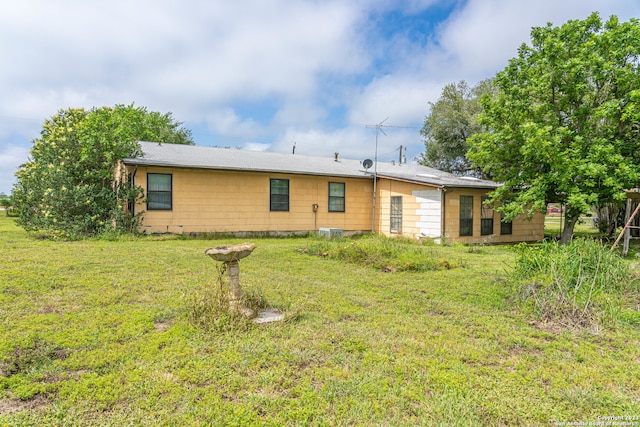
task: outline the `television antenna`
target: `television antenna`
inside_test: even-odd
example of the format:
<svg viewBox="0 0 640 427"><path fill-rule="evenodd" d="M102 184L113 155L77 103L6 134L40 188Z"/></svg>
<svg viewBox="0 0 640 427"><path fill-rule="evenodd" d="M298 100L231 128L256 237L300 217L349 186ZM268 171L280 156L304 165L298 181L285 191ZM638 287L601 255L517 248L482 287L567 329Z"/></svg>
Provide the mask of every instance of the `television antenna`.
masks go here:
<svg viewBox="0 0 640 427"><path fill-rule="evenodd" d="M374 179L373 200L372 223L372 233L375 232L375 217L376 203L377 181L377 164L378 144L378 140L379 132L386 136L388 135L384 132L384 128L414 129L417 127L409 126L402 126L386 125L384 124L389 117L387 116L386 118L377 124L373 125L367 125L364 127L372 129L376 129L375 147L374 162Z"/></svg>

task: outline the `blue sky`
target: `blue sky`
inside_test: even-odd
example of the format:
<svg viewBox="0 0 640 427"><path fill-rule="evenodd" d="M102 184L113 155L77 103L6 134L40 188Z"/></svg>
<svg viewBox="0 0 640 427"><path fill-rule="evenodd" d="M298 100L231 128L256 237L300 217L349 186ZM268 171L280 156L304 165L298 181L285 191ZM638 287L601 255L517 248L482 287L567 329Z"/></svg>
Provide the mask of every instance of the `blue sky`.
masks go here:
<svg viewBox="0 0 640 427"><path fill-rule="evenodd" d="M297 154L332 157L335 151L343 158L368 159L375 155L375 130L366 127L388 118L385 124L408 128L390 128L379 138L378 161L396 160L400 145L405 146L408 162L424 150L419 131L431 103L437 100L444 85L461 79L473 84L502 70L522 42L528 42L531 27L551 22L558 25L570 19L583 19L596 10L604 19L614 14L623 20L640 16L640 3L636 0L341 0L240 0L236 1L206 0L89 0L0 0L0 149L0 192L10 193L17 167L27 160L32 138L37 138L43 121L61 109L135 103L154 111L169 112L193 132L195 144L290 153L295 142Z"/></svg>

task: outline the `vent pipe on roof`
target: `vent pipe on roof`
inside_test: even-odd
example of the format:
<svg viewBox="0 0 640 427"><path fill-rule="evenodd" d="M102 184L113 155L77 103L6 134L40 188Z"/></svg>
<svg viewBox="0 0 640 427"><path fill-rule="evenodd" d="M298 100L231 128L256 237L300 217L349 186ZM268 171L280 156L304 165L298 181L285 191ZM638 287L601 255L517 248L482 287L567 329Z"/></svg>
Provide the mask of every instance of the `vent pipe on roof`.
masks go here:
<svg viewBox="0 0 640 427"><path fill-rule="evenodd" d="M339 160L339 152L335 152L334 154L335 158L334 156L334 161L338 162Z"/></svg>

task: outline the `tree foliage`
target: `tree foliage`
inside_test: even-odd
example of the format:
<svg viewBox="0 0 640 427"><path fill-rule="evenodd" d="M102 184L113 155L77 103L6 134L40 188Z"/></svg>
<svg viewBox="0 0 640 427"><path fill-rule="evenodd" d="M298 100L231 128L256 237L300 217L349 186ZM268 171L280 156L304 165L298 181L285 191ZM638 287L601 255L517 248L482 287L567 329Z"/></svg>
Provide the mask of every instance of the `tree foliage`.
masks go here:
<svg viewBox="0 0 640 427"><path fill-rule="evenodd" d="M553 202L565 205L567 218L562 235L562 242L566 243L571 239L576 221L592 207L624 199L624 189L637 186L640 176L638 162L640 155L640 22L634 19L623 24L613 15L605 24L595 12L585 20L573 20L559 27L549 25L531 29L531 46L523 44L505 69L497 74L494 83L499 91L495 98L484 97L480 122L488 131L474 136L471 140L470 159L494 179L505 184L492 194L493 201L502 202L501 208L509 219L523 213L531 214L536 211L544 211L547 203Z"/></svg>
<svg viewBox="0 0 640 427"><path fill-rule="evenodd" d="M421 154L420 164L460 175L477 175L478 171L474 169L466 155L469 148L468 139L476 133L481 132L482 128L477 119L479 114L482 110L480 99L485 94L491 95L494 91L492 80L484 80L471 89L466 82L451 83L445 86L439 99L434 103L430 103L430 113L426 118L420 133L424 138L425 152Z"/></svg>
<svg viewBox="0 0 640 427"><path fill-rule="evenodd" d="M6 207L4 208L11 206L12 202L11 201L11 196L7 195L4 193L0 193L0 207Z"/></svg>
<svg viewBox="0 0 640 427"><path fill-rule="evenodd" d="M5 210L5 215L8 216L10 215L10 209L12 208L13 204L12 197L11 195L7 195L4 193L0 193L0 207L4 208Z"/></svg>
<svg viewBox="0 0 640 427"><path fill-rule="evenodd" d="M57 235L72 237L97 234L107 230L129 231L135 228L136 219L123 209L123 204L141 197L140 190L131 186L126 180L114 180L114 172L119 160L139 154L138 140L160 141L169 143L192 144L191 132L173 119L170 113L162 114L131 105L118 105L111 107L95 108L89 111L73 108L62 110L44 122L40 137L34 140L29 161L20 167L16 174L18 180L13 190L13 201L19 213L18 223L27 230L42 230Z"/></svg>

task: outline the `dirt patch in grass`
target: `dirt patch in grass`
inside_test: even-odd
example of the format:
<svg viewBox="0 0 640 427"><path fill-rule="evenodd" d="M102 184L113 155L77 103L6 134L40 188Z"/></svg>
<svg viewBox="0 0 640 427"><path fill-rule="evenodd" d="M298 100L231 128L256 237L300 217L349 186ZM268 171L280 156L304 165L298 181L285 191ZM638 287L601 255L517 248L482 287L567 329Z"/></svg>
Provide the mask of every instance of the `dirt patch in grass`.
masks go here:
<svg viewBox="0 0 640 427"><path fill-rule="evenodd" d="M19 412L36 410L44 407L50 404L52 402L44 396L41 395L37 395L30 400L10 399L0 400L0 415L5 415L19 413Z"/></svg>
<svg viewBox="0 0 640 427"><path fill-rule="evenodd" d="M165 320L167 321L160 321L154 322L154 329L159 332L163 332L167 331L173 322L171 321Z"/></svg>
<svg viewBox="0 0 640 427"><path fill-rule="evenodd" d="M529 324L535 328L544 332L550 333L556 335L560 334L567 329L566 325L562 324L552 321L544 320L546 321L530 321Z"/></svg>

